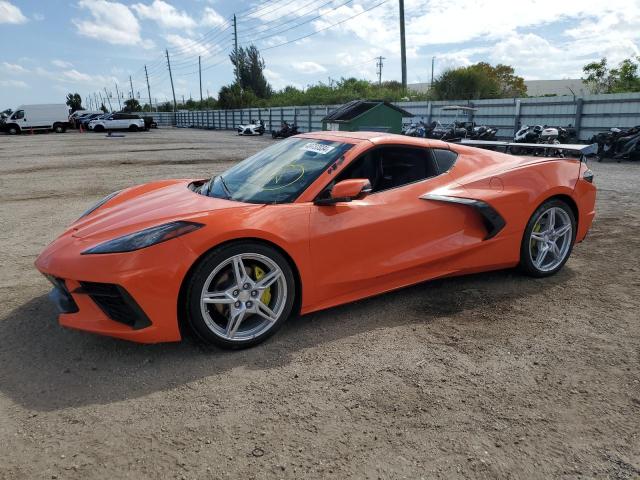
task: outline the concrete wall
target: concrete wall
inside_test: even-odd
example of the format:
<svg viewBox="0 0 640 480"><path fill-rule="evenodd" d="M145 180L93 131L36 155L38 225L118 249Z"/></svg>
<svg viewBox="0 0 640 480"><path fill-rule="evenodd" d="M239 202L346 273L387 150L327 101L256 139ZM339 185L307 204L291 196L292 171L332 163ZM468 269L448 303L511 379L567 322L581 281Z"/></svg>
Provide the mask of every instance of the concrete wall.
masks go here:
<svg viewBox="0 0 640 480"><path fill-rule="evenodd" d="M614 127L629 127L640 124L640 93L593 95L579 97L569 96L482 100L472 101L395 102L397 105L415 115L413 119L407 117L404 121L409 122L421 119L427 122L435 120L447 123L455 119L455 113L442 111L441 107L447 105L470 105L478 109L471 119L478 123L498 128L498 136L505 139L512 138L518 125L533 124L568 126L576 127L580 139L585 141L598 132ZM195 111L171 113L153 113L154 117L162 125L173 125L181 127L228 129L234 129L238 124L247 122L251 119L261 119L265 121L267 130L278 129L283 121L297 124L301 132L322 130L322 117L339 106L336 105L323 106L281 107L257 109ZM467 119L459 116L460 120Z"/></svg>

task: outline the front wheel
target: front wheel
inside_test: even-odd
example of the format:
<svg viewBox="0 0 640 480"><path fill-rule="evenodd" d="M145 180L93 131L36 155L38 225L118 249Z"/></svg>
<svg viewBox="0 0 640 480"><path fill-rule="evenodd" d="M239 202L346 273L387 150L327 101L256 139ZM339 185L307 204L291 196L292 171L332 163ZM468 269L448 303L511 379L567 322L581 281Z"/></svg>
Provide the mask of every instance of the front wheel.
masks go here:
<svg viewBox="0 0 640 480"><path fill-rule="evenodd" d="M138 131L138 126L136 125L130 125L129 127L129 131L134 132Z"/></svg>
<svg viewBox="0 0 640 480"><path fill-rule="evenodd" d="M215 249L200 262L190 279L187 291L187 318L191 327L198 336L205 341L226 348L246 348L262 342L278 330L291 313L296 295L296 289L292 268L282 254L270 247L256 242L241 242Z"/></svg>
<svg viewBox="0 0 640 480"><path fill-rule="evenodd" d="M568 259L572 250L576 234L576 222L574 214L570 207L564 202L555 198L542 204L534 213L527 224L521 246L521 256L520 265L524 272L534 277L543 277L555 274L562 268Z"/></svg>

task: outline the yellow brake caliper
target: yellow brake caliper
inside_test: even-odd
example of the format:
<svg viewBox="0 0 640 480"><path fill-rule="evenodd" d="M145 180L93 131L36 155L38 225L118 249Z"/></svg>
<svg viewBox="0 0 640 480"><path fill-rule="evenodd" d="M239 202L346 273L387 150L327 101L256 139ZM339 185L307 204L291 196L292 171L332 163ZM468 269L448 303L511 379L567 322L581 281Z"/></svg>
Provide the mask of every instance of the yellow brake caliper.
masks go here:
<svg viewBox="0 0 640 480"><path fill-rule="evenodd" d="M271 298L271 287L267 287L269 288L265 289L261 297L261 302L268 306L270 302ZM265 271L256 265L254 268L255 280L260 281L265 275Z"/></svg>

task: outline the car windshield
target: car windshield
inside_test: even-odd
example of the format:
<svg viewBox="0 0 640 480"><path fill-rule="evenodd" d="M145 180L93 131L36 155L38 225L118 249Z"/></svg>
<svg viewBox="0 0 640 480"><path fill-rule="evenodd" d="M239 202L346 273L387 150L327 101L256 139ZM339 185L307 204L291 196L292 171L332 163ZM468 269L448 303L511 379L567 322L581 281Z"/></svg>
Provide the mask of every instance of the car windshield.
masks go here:
<svg viewBox="0 0 640 480"><path fill-rule="evenodd" d="M350 144L319 139L299 138L289 138L273 145L248 158L216 177L212 178L207 188L208 195L215 197L250 203L284 203L293 202L325 170L354 145Z"/></svg>

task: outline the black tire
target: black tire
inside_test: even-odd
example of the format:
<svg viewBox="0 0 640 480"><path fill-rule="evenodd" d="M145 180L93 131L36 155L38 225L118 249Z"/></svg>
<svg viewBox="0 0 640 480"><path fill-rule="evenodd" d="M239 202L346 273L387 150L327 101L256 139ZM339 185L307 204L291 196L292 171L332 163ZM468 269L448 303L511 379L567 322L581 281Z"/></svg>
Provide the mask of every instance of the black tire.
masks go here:
<svg viewBox="0 0 640 480"><path fill-rule="evenodd" d="M136 125L130 125L128 130L132 132L134 132L138 131L138 126Z"/></svg>
<svg viewBox="0 0 640 480"><path fill-rule="evenodd" d="M553 275L561 269L570 257L575 240L577 227L575 216L570 206L565 202L559 199L551 199L546 201L538 207L529 220L526 227L521 244L520 255L520 268L525 274L539 278ZM542 214L553 207L562 209L567 214L571 224L571 232L570 243L566 252L561 262L556 266L549 270L542 270L535 265L531 256L531 235Z"/></svg>
<svg viewBox="0 0 640 480"><path fill-rule="evenodd" d="M101 132L105 131L105 127L102 125L96 125L93 130L96 132Z"/></svg>
<svg viewBox="0 0 640 480"><path fill-rule="evenodd" d="M66 127L63 125L58 123L53 125L53 131L56 133L65 133L66 131Z"/></svg>
<svg viewBox="0 0 640 480"><path fill-rule="evenodd" d="M188 280L185 298L186 319L193 332L204 342L228 349L238 349L251 347L264 341L276 332L284 323L291 314L296 298L297 292L292 267L284 256L274 248L258 242L250 241L238 241L215 249L208 253L199 263ZM201 309L201 295L210 274L220 265L227 261L232 257L240 254L256 254L264 256L275 262L282 272L286 286L286 296L281 314L268 330L247 340L230 340L222 337L207 325Z"/></svg>
<svg viewBox="0 0 640 480"><path fill-rule="evenodd" d="M7 133L11 135L16 135L20 133L21 133L20 129L18 126L14 125L11 125L7 126Z"/></svg>

